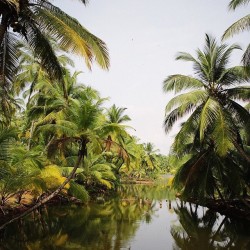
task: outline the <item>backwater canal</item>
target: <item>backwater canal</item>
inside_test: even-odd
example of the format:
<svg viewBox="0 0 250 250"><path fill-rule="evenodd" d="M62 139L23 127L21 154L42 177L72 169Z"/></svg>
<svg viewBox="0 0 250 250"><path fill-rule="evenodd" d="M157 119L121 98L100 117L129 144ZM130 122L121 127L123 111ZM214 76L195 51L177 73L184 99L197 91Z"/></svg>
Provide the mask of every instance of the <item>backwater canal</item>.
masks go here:
<svg viewBox="0 0 250 250"><path fill-rule="evenodd" d="M19 222L8 226L1 234L0 247L1 250L20 250L24 249L31 250L60 250L122 250L158 250L185 249L189 250L224 249L250 249L250 223L246 221L241 221L237 219L228 218L203 207L181 202L167 186L166 182L163 181L153 185L143 185L139 184L123 185L118 191L117 196L107 200L100 199L95 202L91 202L87 205L79 206L74 205L68 206L54 206L43 209L35 216L31 215Z"/></svg>

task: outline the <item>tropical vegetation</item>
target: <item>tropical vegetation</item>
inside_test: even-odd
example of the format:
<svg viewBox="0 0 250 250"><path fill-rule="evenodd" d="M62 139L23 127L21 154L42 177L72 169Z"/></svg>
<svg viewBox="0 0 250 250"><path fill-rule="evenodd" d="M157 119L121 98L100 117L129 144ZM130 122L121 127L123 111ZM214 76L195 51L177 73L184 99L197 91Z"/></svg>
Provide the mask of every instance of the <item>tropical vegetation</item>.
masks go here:
<svg viewBox="0 0 250 250"><path fill-rule="evenodd" d="M79 83L78 77L81 72L73 72L74 62L68 57L71 53L80 55L89 69L94 61L105 70L109 68L109 60L107 46L102 40L92 34L75 19L48 1L21 1L0 0L0 90L1 94L0 113L0 192L2 220L10 222L9 217L10 211L21 212L23 216L49 201L57 199L61 201L85 202L95 196L100 197L109 192L118 188L122 180L153 179L163 172L162 165L164 156L158 155L152 143L146 146L129 133L133 128L126 124L131 120L126 113L126 108L108 105L108 98L103 98L97 90L89 86ZM88 1L81 1L84 5Z"/></svg>
<svg viewBox="0 0 250 250"><path fill-rule="evenodd" d="M179 122L180 128L176 136L169 156L161 155L151 142L143 143L133 135L134 128L129 125L130 119L126 108L108 104L109 99L100 95L99 91L78 81L81 72L74 71L74 62L68 55L75 54L80 55L89 69L95 61L103 69L109 69L109 58L106 44L86 29L75 19L48 0L0 0L0 191L0 220L7 224L31 212L49 201L72 202L84 203L95 196L101 202L104 195L119 190L122 182L152 181L164 173L174 174L173 185L183 199L217 208L223 204L223 208L236 207L241 211L249 210L250 174L249 164L250 160L250 93L249 78L250 46L243 53L243 65L231 66L230 57L235 50L242 50L238 44L219 43L212 35L205 34L205 45L203 50L197 48L195 57L185 52L179 52L175 59L193 63L194 75L173 74L167 77L163 84L163 91L177 94L166 104L164 126L167 133ZM229 27L223 35L223 40L239 32L249 28L249 16L245 16ZM250 2L246 0L232 0L229 5L231 10ZM136 208L135 217L142 211L132 201L130 209ZM107 214L113 209L122 210L122 206L126 207L128 201L123 201L119 206L111 209ZM180 216L189 215L186 210L181 208L177 212ZM173 237L181 241L179 233L172 231ZM19 214L13 220L10 216L11 212ZM55 237L56 241L65 240L64 235L59 239ZM212 222L216 219L208 216ZM83 5L88 1L82 0ZM172 180L166 185L171 185Z"/></svg>

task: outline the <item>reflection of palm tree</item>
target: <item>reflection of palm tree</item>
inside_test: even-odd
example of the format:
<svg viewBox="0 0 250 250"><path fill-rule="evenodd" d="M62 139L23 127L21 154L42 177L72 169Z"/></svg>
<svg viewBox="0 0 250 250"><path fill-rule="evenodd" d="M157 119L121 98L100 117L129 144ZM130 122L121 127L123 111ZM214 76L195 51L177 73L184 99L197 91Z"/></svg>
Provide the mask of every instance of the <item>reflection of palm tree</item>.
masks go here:
<svg viewBox="0 0 250 250"><path fill-rule="evenodd" d="M33 249L38 246L42 249L49 249L53 246L62 247L66 249L73 246L80 249L94 249L98 250L105 249L122 249L134 235L139 226L138 220L150 219L154 210L154 203L151 204L147 203L141 204L137 201L146 194L150 188L144 189L136 186L132 190L130 185L123 188L126 195L122 192L115 198L101 204L93 204L82 207L72 207L64 206L48 208L48 214L42 213L43 219L47 226L46 231L38 220L34 222L31 217L26 218L22 226L24 237L19 234L17 224L12 224L7 227L4 236L4 240L0 243L0 247L3 241L5 245L9 245L11 249L23 249L24 245L33 247ZM16 239L13 242L13 233ZM130 193L135 190L135 193Z"/></svg>
<svg viewBox="0 0 250 250"><path fill-rule="evenodd" d="M208 210L206 211L204 216L201 218L198 217L197 210L191 204L189 209L185 206L177 206L175 211L179 218L179 221L182 227L181 231L179 231L173 226L171 230L171 233L175 240L177 245L182 249L210 249L209 241L212 236L212 228L216 220L216 215Z"/></svg>
<svg viewBox="0 0 250 250"><path fill-rule="evenodd" d="M249 237L249 222L243 221L238 221L225 217L223 219L215 213L209 209L203 208L203 211L199 211L201 207L198 208L190 204L186 204L185 206L179 205L174 209L179 218L180 225L173 225L171 229L171 233L174 239L177 246L182 249L191 249L189 250L198 249L248 249L250 242Z"/></svg>

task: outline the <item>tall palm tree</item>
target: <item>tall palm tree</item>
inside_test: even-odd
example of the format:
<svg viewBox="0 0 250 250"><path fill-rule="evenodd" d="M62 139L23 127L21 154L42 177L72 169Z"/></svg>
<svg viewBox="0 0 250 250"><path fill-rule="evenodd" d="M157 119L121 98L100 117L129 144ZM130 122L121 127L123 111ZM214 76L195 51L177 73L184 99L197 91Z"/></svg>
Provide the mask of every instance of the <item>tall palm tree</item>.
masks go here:
<svg viewBox="0 0 250 250"><path fill-rule="evenodd" d="M7 96L18 64L17 46L17 39L25 39L29 46L34 52L35 57L40 61L42 66L49 74L52 79L59 79L63 84L63 71L56 54L49 39L52 38L57 41L60 47L68 52L82 56L85 60L86 64L90 69L93 58L102 68L107 69L109 65L109 61L108 57L107 48L104 42L92 34L86 29L75 19L68 15L63 11L48 0L1 0L0 3L0 86ZM87 3L83 0L80 2ZM64 93L66 98L66 93Z"/></svg>
<svg viewBox="0 0 250 250"><path fill-rule="evenodd" d="M242 191L242 185L243 174L238 166L247 166L250 161L250 157L245 151L243 146L244 142L241 135L242 131L250 125L250 115L248 111L240 105L237 101L245 101L249 99L250 87L245 85L238 86L239 83L244 83L248 80L243 66L239 66L228 68L229 59L232 51L240 47L236 45L227 46L226 44L217 45L216 40L206 34L206 42L204 52L198 49L196 58L188 53L182 52L177 55L176 59L192 62L194 70L195 76L177 75L169 75L164 82L164 92L173 91L180 94L170 100L166 107L166 113L164 125L167 133L180 118L186 117L186 121L182 124L172 147L173 151L177 157L184 157L186 158L184 163L177 172L174 182L180 190L184 187L184 194L195 197L204 198L208 196L212 198L215 192L223 199L224 196L230 196L230 194L222 194L220 188L226 185L232 194L237 195ZM238 179L237 183L240 185L235 193L231 192L233 189L233 183L229 181L232 174ZM239 155L236 157L232 154L236 149ZM244 163L239 164L238 159L244 160Z"/></svg>
<svg viewBox="0 0 250 250"><path fill-rule="evenodd" d="M243 17L231 25L224 33L222 39L225 39L230 37L243 31L248 30L249 30L250 24L250 14ZM240 6L243 5L247 5L250 1L248 0L231 0L229 4L229 8L230 10L234 10ZM250 64L250 44L249 44L243 56L243 64L249 66Z"/></svg>
<svg viewBox="0 0 250 250"><path fill-rule="evenodd" d="M176 59L185 61L192 62L194 70L195 76L189 76L177 74L168 76L164 82L163 88L165 92L174 91L181 94L169 100L165 110L166 114L164 124L166 132L170 130L176 121L189 114L187 121L183 124L175 140L174 149L178 151L184 146L191 144L195 141L200 143L200 146L207 138L214 147L219 155L224 155L230 150L236 147L248 161L250 157L244 154L240 134L240 128L244 125L248 125L250 121L250 115L236 100L241 101L245 101L249 99L250 87L245 85L238 86L239 83L245 84L248 79L243 66L237 66L228 68L229 59L232 52L236 49L241 49L238 45L227 46L227 44L217 45L216 40L208 35L206 35L206 44L204 48L204 52L197 50L197 59L188 53L182 52L177 55Z"/></svg>

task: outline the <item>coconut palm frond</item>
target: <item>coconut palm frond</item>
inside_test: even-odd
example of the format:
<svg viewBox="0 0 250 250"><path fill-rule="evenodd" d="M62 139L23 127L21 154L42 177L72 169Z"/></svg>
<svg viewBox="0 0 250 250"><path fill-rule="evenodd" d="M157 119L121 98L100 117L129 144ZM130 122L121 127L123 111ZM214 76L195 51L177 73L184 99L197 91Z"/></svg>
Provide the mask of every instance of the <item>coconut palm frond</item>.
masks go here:
<svg viewBox="0 0 250 250"><path fill-rule="evenodd" d="M41 31L37 26L28 19L29 20L24 20L27 24L26 28L27 30L28 39L27 42L30 47L33 51L34 52L34 56L39 60L43 68L48 72L49 76L53 79L57 79L62 80L63 78L63 70L53 49L49 40Z"/></svg>
<svg viewBox="0 0 250 250"><path fill-rule="evenodd" d="M16 46L17 44L16 37L12 34L6 31L3 41L0 45L0 90L1 98L0 107L3 114L5 118L7 124L9 124L14 110L15 110L15 100L11 95L12 90L13 86L13 80L18 67L17 49Z"/></svg>
<svg viewBox="0 0 250 250"><path fill-rule="evenodd" d="M227 107L228 107L228 110L232 117L237 121L237 125L242 126L249 124L250 120L250 114L248 110L240 105L240 104L232 100L230 100Z"/></svg>
<svg viewBox="0 0 250 250"><path fill-rule="evenodd" d="M164 125L163 125L165 129L165 132L168 133L176 122L181 118L193 111L195 109L195 105L194 105L191 103L184 103L184 104L171 111L170 113L166 114L164 121Z"/></svg>
<svg viewBox="0 0 250 250"><path fill-rule="evenodd" d="M2 44L0 44L0 74L1 86L6 92L6 94L10 91L15 74L17 71L18 64L17 49L17 37L13 34L9 32L8 31L5 35L4 39Z"/></svg>
<svg viewBox="0 0 250 250"><path fill-rule="evenodd" d="M18 131L14 128L2 128L0 131L0 160L2 161L9 162L11 158L11 149L14 141L18 138L17 133Z"/></svg>
<svg viewBox="0 0 250 250"><path fill-rule="evenodd" d="M190 76L188 76L176 74L177 75L171 75L167 77L164 81L163 86L163 91L166 92L173 91L176 93L180 92L187 89L191 89L195 88L196 89L203 88L204 86L204 84L200 81L197 79Z"/></svg>
<svg viewBox="0 0 250 250"><path fill-rule="evenodd" d="M231 56L233 51L236 50L242 50L242 48L237 44L233 44L229 46L227 44L223 44L216 48L215 50L215 55L211 56L214 57L215 63L215 64L211 66L216 70L215 75L217 72L217 74L220 78L221 73L226 69L229 63L230 57ZM217 77L216 79L218 79Z"/></svg>
<svg viewBox="0 0 250 250"><path fill-rule="evenodd" d="M249 29L250 25L250 15L247 15L245 16L234 23L225 31L222 37L223 41L224 40L233 36L234 35L246 30Z"/></svg>
<svg viewBox="0 0 250 250"><path fill-rule="evenodd" d="M185 112L189 106L195 107L200 105L203 102L205 102L208 96L206 91L197 89L199 90L194 90L187 93L181 94L171 99L168 103L165 108L165 112L167 113L173 110L176 106L179 107L180 112Z"/></svg>
<svg viewBox="0 0 250 250"><path fill-rule="evenodd" d="M88 5L89 0L77 0L79 1L86 5L87 3Z"/></svg>
<svg viewBox="0 0 250 250"><path fill-rule="evenodd" d="M10 152L11 152L11 162L12 166L20 168L25 168L27 172L28 171L32 171L30 172L37 170L42 169L44 165L46 160L45 160L44 156L41 155L41 147L33 148L31 149L33 150L27 150L27 149L20 146L19 147L15 146L17 147L12 148Z"/></svg>
<svg viewBox="0 0 250 250"><path fill-rule="evenodd" d="M242 59L243 65L247 66L247 69L246 69L249 75L250 60L250 44L249 44L246 49L243 55Z"/></svg>
<svg viewBox="0 0 250 250"><path fill-rule="evenodd" d="M94 56L96 61L102 68L107 69L109 66L109 61L107 48L104 42L100 39L95 36L88 31L75 19L69 16L64 12L55 6L47 2L47 3L42 6L45 8L37 8L36 11L37 17L42 25L42 26L46 32L57 40L62 48L67 51L83 56L85 59L86 64L89 68L91 67L92 57Z"/></svg>
<svg viewBox="0 0 250 250"><path fill-rule="evenodd" d="M229 7L229 9L235 10L236 8L242 5L247 5L250 1L250 0L231 0L228 7Z"/></svg>
<svg viewBox="0 0 250 250"><path fill-rule="evenodd" d="M200 123L200 129L199 127L200 135L200 140L203 141L205 132L209 126L210 124L211 126L219 115L220 114L219 109L220 111L220 105L216 100L212 98L208 98L201 112Z"/></svg>
<svg viewBox="0 0 250 250"><path fill-rule="evenodd" d="M250 99L250 87L246 86L238 86L238 87L227 89L222 92L225 92L227 96L235 100L242 101L249 101Z"/></svg>
<svg viewBox="0 0 250 250"><path fill-rule="evenodd" d="M202 166L206 160L206 155L210 152L206 151L204 152L202 152L193 157L180 167L177 172L175 176L173 182L173 186L178 189L176 190L180 190L187 184L188 184L198 177L196 174L195 176L191 175L195 172L197 173L197 172Z"/></svg>
<svg viewBox="0 0 250 250"><path fill-rule="evenodd" d="M60 120L59 122L58 120L56 124L48 124L37 126L34 132L34 136L40 134L40 133L44 133L47 131L54 134L59 136L61 135L74 136L75 134L75 126L70 123L72 122L69 122L65 121L60 124ZM71 126L68 126L68 122L69 124Z"/></svg>
<svg viewBox="0 0 250 250"><path fill-rule="evenodd" d="M111 136L108 136L108 138L104 140L103 141L103 145L104 151L110 152L109 151L114 152L119 156L117 157L121 157L128 166L130 163L130 159L129 155L125 149L120 145L112 140Z"/></svg>
<svg viewBox="0 0 250 250"><path fill-rule="evenodd" d="M184 155L186 153L190 153L194 145L193 144L194 138L198 132L199 124L200 113L201 113L202 108L201 106L195 110L186 121L181 126L181 128L175 137L175 138L174 142L172 146L172 150L180 156ZM187 147L189 143L190 147Z"/></svg>
<svg viewBox="0 0 250 250"><path fill-rule="evenodd" d="M211 135L215 138L216 138L214 141L215 145L215 149L219 156L224 156L234 148L233 140L234 141L235 140L235 136L233 133L232 124L232 120L230 116L219 107L218 108L217 115L214 121L214 129Z"/></svg>
<svg viewBox="0 0 250 250"><path fill-rule="evenodd" d="M248 71L247 71L246 67L242 66L237 66L224 70L221 74L221 75L217 81L219 86L231 87L236 85L241 84L248 81L249 77Z"/></svg>
<svg viewBox="0 0 250 250"><path fill-rule="evenodd" d="M176 56L175 59L177 60L181 60L195 63L199 63L198 62L190 53L183 52L179 52Z"/></svg>

